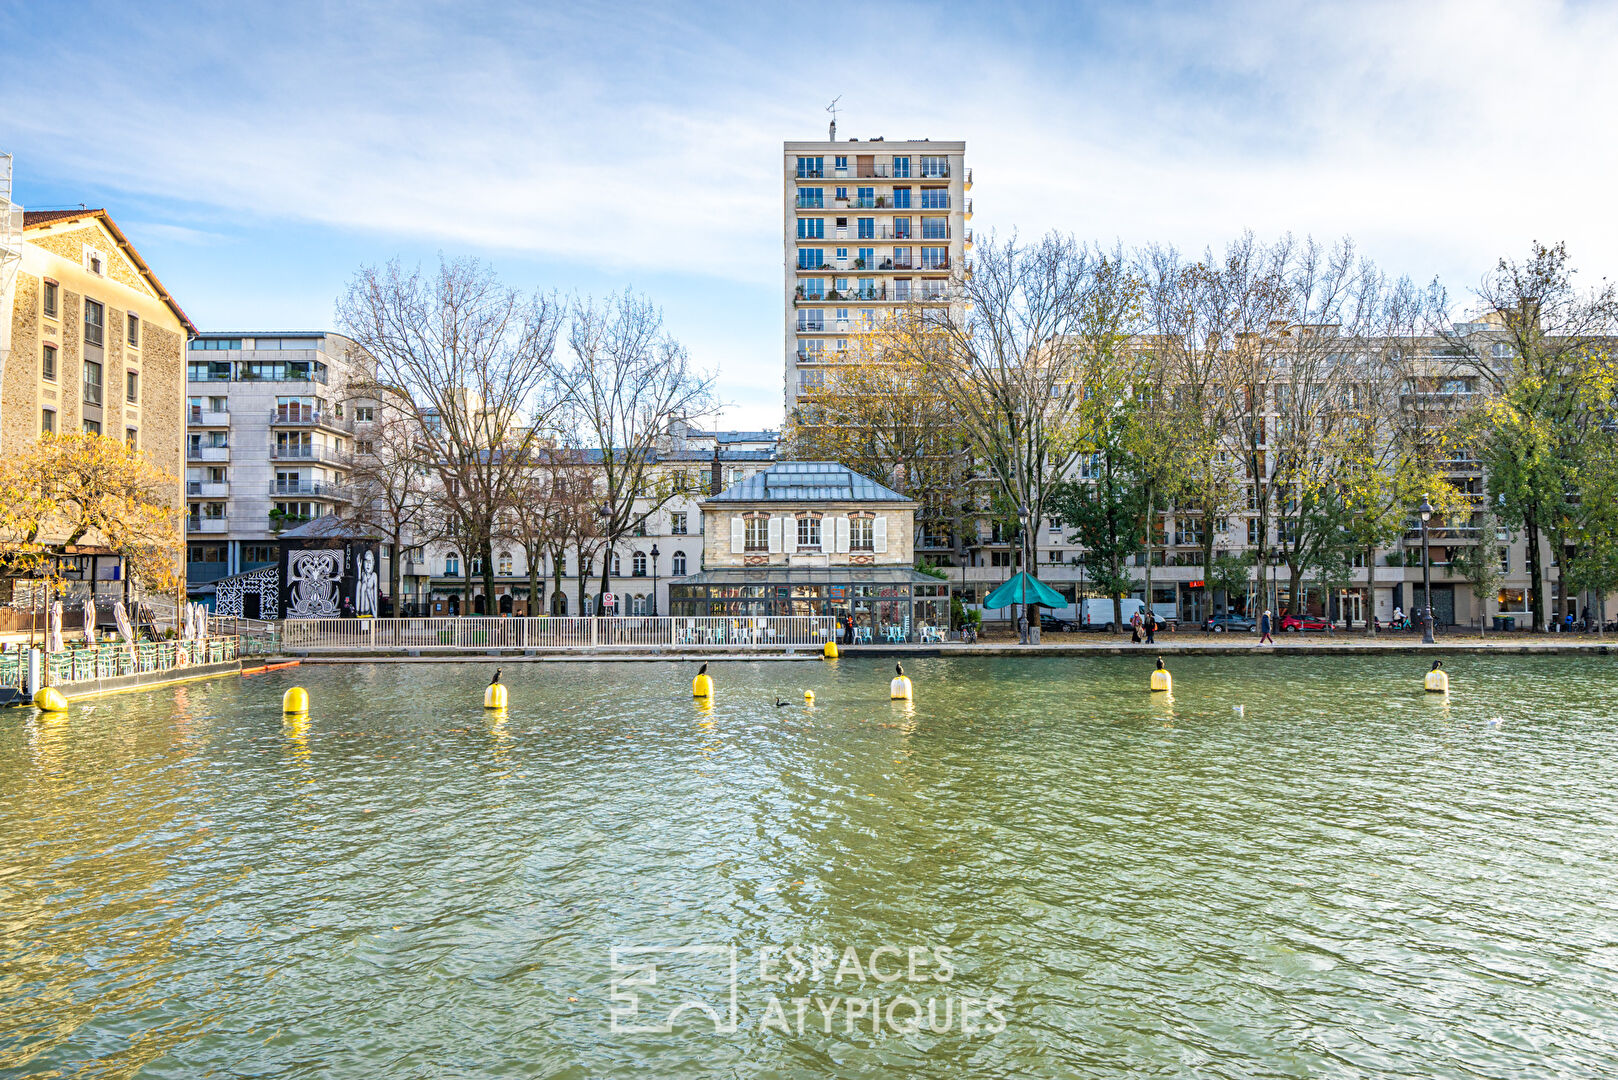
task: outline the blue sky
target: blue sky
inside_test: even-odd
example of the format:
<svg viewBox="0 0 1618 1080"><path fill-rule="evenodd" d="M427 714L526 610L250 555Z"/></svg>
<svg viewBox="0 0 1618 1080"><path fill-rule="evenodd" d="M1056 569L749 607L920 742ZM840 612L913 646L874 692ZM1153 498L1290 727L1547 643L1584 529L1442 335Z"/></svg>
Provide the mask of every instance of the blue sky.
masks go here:
<svg viewBox="0 0 1618 1080"><path fill-rule="evenodd" d="M1618 7L1551 3L1070 4L668 5L435 3L117 4L0 0L0 146L16 154L17 199L30 207L105 205L202 328L329 326L336 294L359 263L476 253L490 260L510 285L596 293L629 286L652 295L700 364L717 371L730 425L778 424L782 373L780 141L824 137L827 101L841 94L840 135L966 139L979 232L1064 230L1111 244L1168 243L1193 252L1243 230L1349 236L1389 271L1442 280L1461 297L1499 256L1522 253L1531 239L1565 239L1587 278L1611 275L1618 264L1618 224L1611 197L1618 156L1606 112L1618 97Z"/></svg>

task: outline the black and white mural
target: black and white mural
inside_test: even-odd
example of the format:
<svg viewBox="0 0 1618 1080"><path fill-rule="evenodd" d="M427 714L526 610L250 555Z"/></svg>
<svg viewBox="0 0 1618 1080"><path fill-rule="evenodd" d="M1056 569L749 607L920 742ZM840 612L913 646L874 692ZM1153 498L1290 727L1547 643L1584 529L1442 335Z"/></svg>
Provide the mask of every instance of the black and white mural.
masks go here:
<svg viewBox="0 0 1618 1080"><path fill-rule="evenodd" d="M367 540L309 538L309 540L283 539L279 581L280 617L292 619L347 617L376 617L379 613L380 556L377 544Z"/></svg>
<svg viewBox="0 0 1618 1080"><path fill-rule="evenodd" d="M221 616L272 620L279 617L279 569L273 565L218 580L216 587L214 613Z"/></svg>

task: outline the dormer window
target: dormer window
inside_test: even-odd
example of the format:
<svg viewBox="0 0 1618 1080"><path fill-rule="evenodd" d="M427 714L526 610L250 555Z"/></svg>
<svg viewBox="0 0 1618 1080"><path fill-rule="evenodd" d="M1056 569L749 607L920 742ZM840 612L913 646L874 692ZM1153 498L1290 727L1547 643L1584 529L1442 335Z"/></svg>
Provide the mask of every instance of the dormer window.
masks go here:
<svg viewBox="0 0 1618 1080"><path fill-rule="evenodd" d="M104 277L106 273L106 255L98 249L87 246L84 249L84 268L90 273L99 277Z"/></svg>

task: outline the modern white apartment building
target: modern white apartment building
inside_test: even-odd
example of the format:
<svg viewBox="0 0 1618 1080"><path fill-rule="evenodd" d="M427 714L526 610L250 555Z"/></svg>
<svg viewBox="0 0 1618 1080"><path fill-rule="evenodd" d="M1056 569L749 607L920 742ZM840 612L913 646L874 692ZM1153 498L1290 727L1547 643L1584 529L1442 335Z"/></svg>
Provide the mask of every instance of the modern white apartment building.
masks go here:
<svg viewBox="0 0 1618 1080"><path fill-rule="evenodd" d="M281 530L332 512L347 502L346 481L356 451L364 451L367 424L374 419L375 403L355 397L351 387L365 373L354 344L345 337L324 331L224 331L198 334L189 344L187 371L186 519L188 588L194 598L206 599L217 579L277 563Z"/></svg>
<svg viewBox="0 0 1618 1080"><path fill-rule="evenodd" d="M850 349L850 342L897 306L928 299L944 301L950 279L963 273L971 241L971 173L964 165L964 141L859 139L783 143L783 165L785 406L789 416L802 388L820 384L826 366L837 362Z"/></svg>

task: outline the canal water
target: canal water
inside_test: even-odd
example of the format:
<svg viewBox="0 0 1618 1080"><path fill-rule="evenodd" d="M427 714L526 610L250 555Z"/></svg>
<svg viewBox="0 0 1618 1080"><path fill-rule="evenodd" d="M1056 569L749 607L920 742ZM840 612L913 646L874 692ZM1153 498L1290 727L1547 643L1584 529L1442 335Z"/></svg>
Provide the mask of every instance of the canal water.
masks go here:
<svg viewBox="0 0 1618 1080"><path fill-rule="evenodd" d="M1618 732L1613 664L1604 658L1454 657L1449 701L1421 694L1418 657L1179 657L1172 700L1147 693L1146 659L915 660L913 705L888 701L891 662L717 663L712 709L689 698L693 664L525 664L505 668L513 706L500 718L480 709L489 664L320 666L81 703L63 719L0 713L0 1076L557 1077L1604 1077L1618 1076ZM279 697L294 681L311 692L308 721L284 722Z"/></svg>

